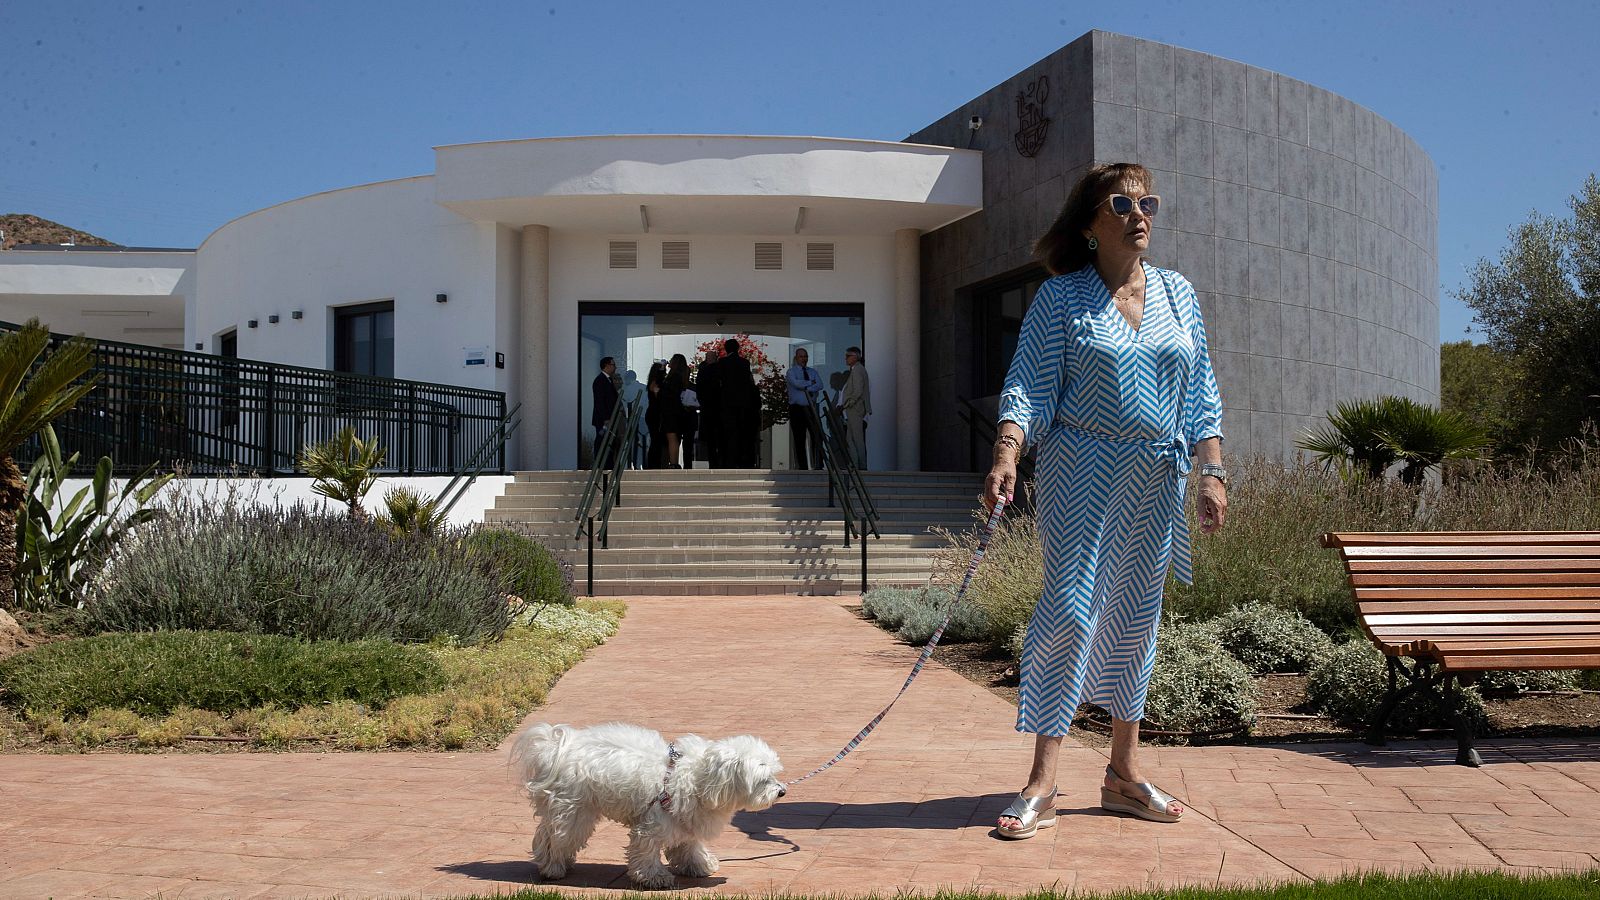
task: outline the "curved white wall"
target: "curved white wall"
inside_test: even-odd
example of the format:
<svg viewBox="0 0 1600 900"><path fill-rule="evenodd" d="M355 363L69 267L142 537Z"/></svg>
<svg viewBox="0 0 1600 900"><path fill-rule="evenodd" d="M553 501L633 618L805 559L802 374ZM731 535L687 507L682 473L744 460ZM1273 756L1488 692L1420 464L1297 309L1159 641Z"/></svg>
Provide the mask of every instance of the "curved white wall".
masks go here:
<svg viewBox="0 0 1600 900"><path fill-rule="evenodd" d="M461 347L496 346L502 320L514 317L514 282L499 276L505 266L515 266L515 243L507 228L465 220L435 203L431 175L314 195L256 212L223 226L198 248L198 302L189 306L186 328L190 347L197 341L213 352L222 333L237 328L239 356L317 368L332 368L333 308L388 299L394 302L396 376L505 391L514 389L511 369L463 368ZM448 303L436 303L437 293L448 294ZM303 319L291 319L293 309L303 310ZM280 315L278 324L268 324L270 314Z"/></svg>

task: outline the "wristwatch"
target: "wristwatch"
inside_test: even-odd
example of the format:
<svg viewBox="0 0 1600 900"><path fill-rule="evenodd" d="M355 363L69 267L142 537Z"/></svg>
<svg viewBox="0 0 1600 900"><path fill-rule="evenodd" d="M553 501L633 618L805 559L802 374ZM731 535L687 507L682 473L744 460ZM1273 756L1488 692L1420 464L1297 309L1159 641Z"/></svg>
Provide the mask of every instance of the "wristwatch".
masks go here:
<svg viewBox="0 0 1600 900"><path fill-rule="evenodd" d="M1200 465L1200 476L1211 476L1217 478L1226 487L1229 481L1229 477L1227 469L1221 465L1208 463Z"/></svg>

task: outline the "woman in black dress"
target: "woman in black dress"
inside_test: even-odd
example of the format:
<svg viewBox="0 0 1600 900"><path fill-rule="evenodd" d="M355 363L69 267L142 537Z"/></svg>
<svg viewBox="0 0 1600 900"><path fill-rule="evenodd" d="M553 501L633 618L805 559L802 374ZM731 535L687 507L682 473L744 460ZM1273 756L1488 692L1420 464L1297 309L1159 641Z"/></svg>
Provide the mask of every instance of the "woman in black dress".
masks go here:
<svg viewBox="0 0 1600 900"><path fill-rule="evenodd" d="M662 428L665 433L665 458L667 468L682 468L679 462L681 440L686 435L692 434L693 424L690 411L683 406L681 400L682 393L689 385L689 368L687 360L683 354L673 354L666 374L665 382L659 396L663 399L662 410Z"/></svg>
<svg viewBox="0 0 1600 900"><path fill-rule="evenodd" d="M647 377L647 392L648 404L645 414L645 424L649 439L649 446L646 457L646 469L664 468L666 462L665 446L664 412L666 401L664 391L666 376L666 368L664 364L657 362L652 364Z"/></svg>

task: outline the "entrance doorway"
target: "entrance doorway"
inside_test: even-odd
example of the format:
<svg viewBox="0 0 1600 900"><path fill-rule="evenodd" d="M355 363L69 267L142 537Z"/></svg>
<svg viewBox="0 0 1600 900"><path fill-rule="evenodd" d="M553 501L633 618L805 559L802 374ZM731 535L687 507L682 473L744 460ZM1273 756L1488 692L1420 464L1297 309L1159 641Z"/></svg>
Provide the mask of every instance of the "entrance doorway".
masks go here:
<svg viewBox="0 0 1600 900"><path fill-rule="evenodd" d="M787 393L783 379L797 349L806 349L810 362L830 393L843 384L845 348L863 345L863 304L672 303L580 303L578 452L581 468L591 463L595 431L591 423L594 406L592 385L606 356L614 358L622 399L649 404L646 384L651 366L681 353L696 370L701 359L729 338L747 338L759 355L753 367L762 399L762 421L759 434L758 467L794 469L787 416ZM708 457L703 440L695 443L694 466L707 466ZM648 438L634 451L635 461L642 466L649 458Z"/></svg>

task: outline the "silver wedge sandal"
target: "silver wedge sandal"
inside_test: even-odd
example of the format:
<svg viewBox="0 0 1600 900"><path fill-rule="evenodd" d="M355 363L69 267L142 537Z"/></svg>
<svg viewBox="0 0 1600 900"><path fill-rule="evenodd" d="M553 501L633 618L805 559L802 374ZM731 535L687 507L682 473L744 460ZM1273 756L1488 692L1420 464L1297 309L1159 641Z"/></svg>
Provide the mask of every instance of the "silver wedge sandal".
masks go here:
<svg viewBox="0 0 1600 900"><path fill-rule="evenodd" d="M996 830L1001 837L1014 840L1019 840L1033 837L1039 829L1053 827L1056 823L1056 805L1058 790L1053 786L1048 793L1042 796L1029 798L1024 793L1020 793L1010 806L1000 814L1000 817L1011 817L1019 820L1019 827L1010 829L997 825Z"/></svg>
<svg viewBox="0 0 1600 900"><path fill-rule="evenodd" d="M1128 814L1150 821L1164 823L1175 823L1181 820L1182 812L1173 812L1174 805L1182 809L1182 802L1157 788L1150 782L1131 782L1121 777L1109 764L1106 768L1107 774L1118 782L1118 788L1101 787L1101 808L1110 811Z"/></svg>

